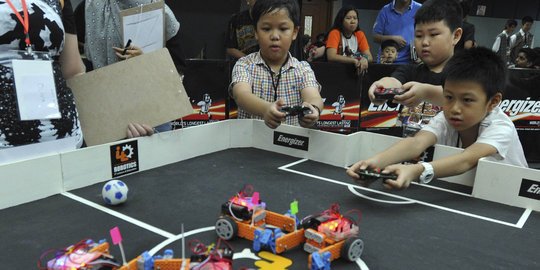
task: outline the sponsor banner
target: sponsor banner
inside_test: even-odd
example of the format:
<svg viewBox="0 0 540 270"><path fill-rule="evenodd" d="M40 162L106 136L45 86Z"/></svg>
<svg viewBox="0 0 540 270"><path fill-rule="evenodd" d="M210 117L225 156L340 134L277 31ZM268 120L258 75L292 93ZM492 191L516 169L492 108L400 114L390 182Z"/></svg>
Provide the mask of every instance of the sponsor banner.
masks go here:
<svg viewBox="0 0 540 270"><path fill-rule="evenodd" d="M186 69L183 82L186 90L189 95L190 101L195 113L176 120L171 122L173 129L177 129L200 125L212 122L228 119L228 95L227 91L230 79L230 65L229 61L223 60L211 60L189 59L186 62L188 68Z"/></svg>
<svg viewBox="0 0 540 270"><path fill-rule="evenodd" d="M111 167L112 173L112 178L113 178L130 173L139 171L138 149L137 144L137 140L133 141L127 142L110 146Z"/></svg>
<svg viewBox="0 0 540 270"><path fill-rule="evenodd" d="M397 136L401 136L402 132L401 126L396 125L398 118L398 113L402 106L401 105L388 102L378 106L371 103L368 95L368 91L371 85L376 81L391 74L399 65L375 64L370 64L367 73L361 77L361 96L359 129L363 131L368 131L383 134Z"/></svg>
<svg viewBox="0 0 540 270"><path fill-rule="evenodd" d="M326 104L329 99L325 97L325 105L321 112L321 114L317 123L317 127L321 130L346 134L352 133L358 131L359 121L359 114L360 104L358 99L348 102L345 97L347 95L339 93L337 97Z"/></svg>
<svg viewBox="0 0 540 270"><path fill-rule="evenodd" d="M226 103L224 99L214 102L211 95L205 92L200 99L192 99L190 100L195 113L176 120L172 122L173 129L177 129L200 125L218 121L226 119Z"/></svg>
<svg viewBox="0 0 540 270"><path fill-rule="evenodd" d="M318 128L325 131L348 134L358 131L360 122L360 111L361 77L358 76L353 66L329 62L312 62L311 65L318 81L321 85L321 97L323 98L324 108L321 108L321 114L317 123Z"/></svg>
<svg viewBox="0 0 540 270"><path fill-rule="evenodd" d="M532 100L529 96L525 99L506 99L502 100L499 106L503 112L507 114L514 123L518 130L540 130L540 100Z"/></svg>
<svg viewBox="0 0 540 270"><path fill-rule="evenodd" d="M361 113L360 124L360 128L384 128L395 127L398 119L398 112L402 106L399 104L389 103L391 104L385 103L379 106L372 104L374 103L369 102L369 106L365 106L368 108L363 109Z"/></svg>
<svg viewBox="0 0 540 270"><path fill-rule="evenodd" d="M301 150L308 151L309 139L309 137L302 136L291 134L283 133L275 131L274 133L273 144L287 147Z"/></svg>
<svg viewBox="0 0 540 270"><path fill-rule="evenodd" d="M540 182L528 179L522 179L521 186L519 192L519 196L533 199L538 200L540 200Z"/></svg>

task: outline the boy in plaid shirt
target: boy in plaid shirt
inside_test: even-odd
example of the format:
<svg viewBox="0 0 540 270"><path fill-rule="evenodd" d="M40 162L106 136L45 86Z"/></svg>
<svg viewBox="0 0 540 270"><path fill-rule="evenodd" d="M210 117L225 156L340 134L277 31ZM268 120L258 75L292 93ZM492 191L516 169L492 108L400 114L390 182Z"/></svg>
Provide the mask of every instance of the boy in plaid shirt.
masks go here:
<svg viewBox="0 0 540 270"><path fill-rule="evenodd" d="M293 40L295 40L299 31L299 9L295 0L258 0L252 9L252 13L255 29L255 35L258 41L260 50L239 59L235 65L232 74L231 95L239 106L238 119L249 118L264 119L266 125L271 128L276 128L283 122L290 125L300 125L304 127L312 127L319 118L323 104L320 94L320 85L316 80L313 72L308 63L304 61L300 62L289 53L289 49ZM310 109L312 113L304 115L290 116L281 111L281 107L301 105Z"/></svg>

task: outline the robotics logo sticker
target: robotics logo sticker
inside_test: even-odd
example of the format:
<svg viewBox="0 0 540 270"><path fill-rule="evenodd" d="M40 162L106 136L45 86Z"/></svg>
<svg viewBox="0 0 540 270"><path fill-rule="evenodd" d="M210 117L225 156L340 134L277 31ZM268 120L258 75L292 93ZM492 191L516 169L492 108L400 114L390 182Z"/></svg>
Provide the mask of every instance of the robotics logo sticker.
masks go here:
<svg viewBox="0 0 540 270"><path fill-rule="evenodd" d="M113 178L126 174L138 171L139 169L137 140L110 146L111 163L112 175Z"/></svg>

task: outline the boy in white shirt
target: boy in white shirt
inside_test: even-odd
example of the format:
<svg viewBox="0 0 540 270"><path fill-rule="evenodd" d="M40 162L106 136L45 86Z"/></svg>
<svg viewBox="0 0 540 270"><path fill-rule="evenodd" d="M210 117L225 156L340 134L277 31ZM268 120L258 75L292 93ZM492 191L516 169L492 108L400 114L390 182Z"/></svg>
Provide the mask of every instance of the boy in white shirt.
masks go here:
<svg viewBox="0 0 540 270"><path fill-rule="evenodd" d="M365 169L382 169L382 173L392 173L398 176L396 180L386 180L382 185L389 189L406 189L412 181L427 183L434 178L451 176L460 174L476 166L480 158L485 157L489 159L518 166L527 167L525 156L514 124L498 106L502 99L502 91L504 86L506 69L505 65L499 57L489 49L483 48L472 48L458 53L447 63L444 71L446 75L443 92L443 112L437 115L419 132L413 137L405 138L384 151L364 160L357 162L347 170L347 174L361 184L368 186L369 182L361 181L357 171ZM398 164L418 157L426 149L436 143L465 148L462 153L452 155L432 162L408 165Z"/></svg>

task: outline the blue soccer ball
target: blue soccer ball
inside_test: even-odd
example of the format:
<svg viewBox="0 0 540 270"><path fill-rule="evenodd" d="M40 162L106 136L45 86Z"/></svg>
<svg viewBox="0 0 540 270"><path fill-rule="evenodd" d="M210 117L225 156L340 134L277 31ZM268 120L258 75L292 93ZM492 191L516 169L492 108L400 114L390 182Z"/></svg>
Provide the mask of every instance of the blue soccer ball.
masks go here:
<svg viewBox="0 0 540 270"><path fill-rule="evenodd" d="M103 187L102 192L102 196L105 202L110 205L117 205L123 203L127 200L129 191L127 185L123 182L119 180L114 179L107 182Z"/></svg>

